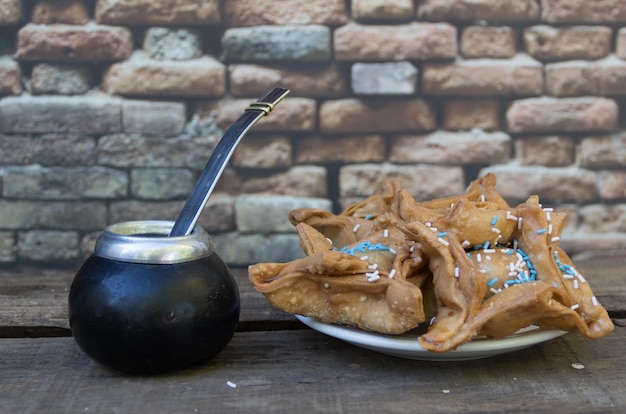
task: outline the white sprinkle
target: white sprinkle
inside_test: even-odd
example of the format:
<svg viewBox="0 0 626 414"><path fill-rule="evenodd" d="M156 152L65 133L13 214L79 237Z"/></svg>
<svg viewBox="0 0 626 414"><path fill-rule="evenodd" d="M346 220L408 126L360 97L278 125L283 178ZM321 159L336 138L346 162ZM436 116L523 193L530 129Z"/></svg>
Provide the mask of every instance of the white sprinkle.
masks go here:
<svg viewBox="0 0 626 414"><path fill-rule="evenodd" d="M553 242L559 241L560 239L560 237L556 236L554 238L553 236L550 240Z"/></svg>
<svg viewBox="0 0 626 414"><path fill-rule="evenodd" d="M574 279L574 276L569 274L563 274L563 279Z"/></svg>
<svg viewBox="0 0 626 414"><path fill-rule="evenodd" d="M494 288L490 288L490 290L493 294L497 294L499 293L498 290L497 290Z"/></svg>
<svg viewBox="0 0 626 414"><path fill-rule="evenodd" d="M518 223L518 230L521 230L522 226L523 218L521 217L519 217L517 221Z"/></svg>
<svg viewBox="0 0 626 414"><path fill-rule="evenodd" d="M227 381L226 384L228 387L233 388L233 389L237 387L237 384L230 381Z"/></svg>
<svg viewBox="0 0 626 414"><path fill-rule="evenodd" d="M486 201L485 196L486 195L482 194L480 196L480 200L481 202L485 202Z"/></svg>
<svg viewBox="0 0 626 414"><path fill-rule="evenodd" d="M457 265L457 267L455 267L454 271L454 275L457 279L458 278L460 277L460 269Z"/></svg>
<svg viewBox="0 0 626 414"><path fill-rule="evenodd" d="M573 281L573 287L574 289L578 289L579 287L578 281L579 280L575 279Z"/></svg>
<svg viewBox="0 0 626 414"><path fill-rule="evenodd" d="M510 211L507 211L507 213L506 218L512 220L518 220L518 217L513 215L512 215Z"/></svg>
<svg viewBox="0 0 626 414"><path fill-rule="evenodd" d="M368 260L368 256L367 255L365 256L360 257L360 260L364 260L362 261Z"/></svg>
<svg viewBox="0 0 626 414"><path fill-rule="evenodd" d="M585 367L584 365L580 363L575 362L571 364L572 368L579 370L584 369Z"/></svg>
<svg viewBox="0 0 626 414"><path fill-rule="evenodd" d="M591 296L593 297L591 298L593 306L598 306L598 303L599 305L597 298L595 296Z"/></svg>
<svg viewBox="0 0 626 414"><path fill-rule="evenodd" d="M485 256L485 260L490 261L491 260L491 256L487 255Z"/></svg>
<svg viewBox="0 0 626 414"><path fill-rule="evenodd" d="M429 227L430 230L434 232L438 232L438 229L435 227Z"/></svg>
<svg viewBox="0 0 626 414"><path fill-rule="evenodd" d="M355 233L359 230L360 226L360 224L358 223L353 227L352 231Z"/></svg>
<svg viewBox="0 0 626 414"><path fill-rule="evenodd" d="M496 252L496 250L494 249L485 249L482 251L486 254L495 254Z"/></svg>
<svg viewBox="0 0 626 414"><path fill-rule="evenodd" d="M482 262L482 257L480 253L476 255L476 259L478 263Z"/></svg>
<svg viewBox="0 0 626 414"><path fill-rule="evenodd" d="M329 283L324 283L324 288L329 288L330 287Z"/></svg>
<svg viewBox="0 0 626 414"><path fill-rule="evenodd" d="M570 307L572 310L575 310L579 308L579 304L575 304Z"/></svg>
<svg viewBox="0 0 626 414"><path fill-rule="evenodd" d="M424 224L428 227L429 227L433 224L430 222L425 222Z"/></svg>
<svg viewBox="0 0 626 414"><path fill-rule="evenodd" d="M546 212L546 219L547 221L551 221L551 214L548 210L548 212Z"/></svg>
<svg viewBox="0 0 626 414"><path fill-rule="evenodd" d="M451 203L450 208L451 211L454 207L454 203Z"/></svg>
<svg viewBox="0 0 626 414"><path fill-rule="evenodd" d="M468 247L472 244L467 240L464 240L461 245L464 248Z"/></svg>
<svg viewBox="0 0 626 414"><path fill-rule="evenodd" d="M585 283L586 281L585 279L580 273L576 272L576 277L578 278L581 283Z"/></svg>
<svg viewBox="0 0 626 414"><path fill-rule="evenodd" d="M442 244L445 246L449 246L449 242L442 238L440 236L437 240Z"/></svg>
<svg viewBox="0 0 626 414"><path fill-rule="evenodd" d="M389 233L388 229L384 229L383 236L383 237L387 238L389 234Z"/></svg>
<svg viewBox="0 0 626 414"><path fill-rule="evenodd" d="M445 389L441 391L445 394L449 394L451 391L449 389Z"/></svg>
<svg viewBox="0 0 626 414"><path fill-rule="evenodd" d="M543 208L543 211L547 212L551 212L555 210L552 208Z"/></svg>
<svg viewBox="0 0 626 414"><path fill-rule="evenodd" d="M329 238L326 238L326 240L330 243L328 244L333 245L333 241Z"/></svg>
<svg viewBox="0 0 626 414"><path fill-rule="evenodd" d="M491 229L491 232L498 234L502 233L501 232L499 229L494 227L494 228Z"/></svg>
<svg viewBox="0 0 626 414"><path fill-rule="evenodd" d="M389 272L388 277L389 279L393 279L396 273L396 271L397 270L393 269Z"/></svg>
<svg viewBox="0 0 626 414"><path fill-rule="evenodd" d="M485 269L481 269L478 271L484 274L488 273L487 272L487 270Z"/></svg>
<svg viewBox="0 0 626 414"><path fill-rule="evenodd" d="M412 244L409 249L409 252L412 252L410 253L414 252L415 248L414 244L413 246Z"/></svg>
<svg viewBox="0 0 626 414"><path fill-rule="evenodd" d="M551 223L550 225L549 223L547 232L550 236L551 235L553 230L553 226Z"/></svg>
<svg viewBox="0 0 626 414"><path fill-rule="evenodd" d="M370 282L371 283L380 279L380 276L376 275L371 275L373 276L368 277L368 282Z"/></svg>
<svg viewBox="0 0 626 414"><path fill-rule="evenodd" d="M367 267L372 270L376 270L378 268L378 264L374 263L376 264L372 264Z"/></svg>
<svg viewBox="0 0 626 414"><path fill-rule="evenodd" d="M396 254L397 252L395 249L389 248L389 252L393 253L391 254Z"/></svg>
<svg viewBox="0 0 626 414"><path fill-rule="evenodd" d="M435 322L436 318L436 316L433 316L430 321L429 324L431 325Z"/></svg>

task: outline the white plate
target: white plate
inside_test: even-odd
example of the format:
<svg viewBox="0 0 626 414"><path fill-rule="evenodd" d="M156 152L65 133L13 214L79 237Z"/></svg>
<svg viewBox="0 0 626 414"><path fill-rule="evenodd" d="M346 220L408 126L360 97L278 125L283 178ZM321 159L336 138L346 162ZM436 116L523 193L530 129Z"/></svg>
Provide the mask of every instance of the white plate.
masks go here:
<svg viewBox="0 0 626 414"><path fill-rule="evenodd" d="M367 332L350 327L323 323L313 318L297 315L296 316L302 323L319 332L357 346L392 356L410 359L437 361L453 361L477 359L484 358L525 348L562 336L568 332L557 330L541 330L534 326L523 329L508 337L501 339L492 339L484 337L478 337L460 346L455 350L442 353L436 353L428 351L422 348L417 340L418 335L409 333L401 335L387 335Z"/></svg>

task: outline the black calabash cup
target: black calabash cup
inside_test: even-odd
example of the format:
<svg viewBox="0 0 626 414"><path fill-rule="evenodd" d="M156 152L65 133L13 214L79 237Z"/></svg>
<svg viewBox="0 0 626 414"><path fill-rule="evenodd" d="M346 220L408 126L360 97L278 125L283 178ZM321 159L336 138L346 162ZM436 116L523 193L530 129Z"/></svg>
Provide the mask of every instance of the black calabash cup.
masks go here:
<svg viewBox="0 0 626 414"><path fill-rule="evenodd" d="M229 269L213 250L212 239L202 228L196 226L188 236L168 237L174 223L169 221L134 221L109 225L97 239L94 253L85 261L72 282L69 297L69 320L72 334L81 349L94 360L111 368L128 373L150 374L181 369L213 357L225 348L234 334L239 319L240 303L238 288Z"/></svg>

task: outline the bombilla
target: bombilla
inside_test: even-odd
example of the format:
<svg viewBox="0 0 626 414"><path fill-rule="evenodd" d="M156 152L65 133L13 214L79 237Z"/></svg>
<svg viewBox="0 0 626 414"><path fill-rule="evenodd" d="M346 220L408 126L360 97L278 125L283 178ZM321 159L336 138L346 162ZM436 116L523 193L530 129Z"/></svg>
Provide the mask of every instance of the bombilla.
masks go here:
<svg viewBox="0 0 626 414"><path fill-rule="evenodd" d="M191 233L219 178L239 142L252 126L258 122L262 117L268 115L279 102L283 100L290 90L282 88L274 88L246 108L244 113L231 125L218 143L210 157L193 189L191 194L184 205L168 237L185 236Z"/></svg>

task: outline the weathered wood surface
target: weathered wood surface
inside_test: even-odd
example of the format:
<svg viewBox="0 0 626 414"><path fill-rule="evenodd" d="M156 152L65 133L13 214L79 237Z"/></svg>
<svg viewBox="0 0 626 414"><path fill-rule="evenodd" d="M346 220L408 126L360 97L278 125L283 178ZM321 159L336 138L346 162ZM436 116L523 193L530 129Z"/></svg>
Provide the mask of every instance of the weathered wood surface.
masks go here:
<svg viewBox="0 0 626 414"><path fill-rule="evenodd" d="M67 297L75 269L55 270L45 270L34 268L0 270L0 337L41 336L52 336L69 335L69 325L67 315ZM626 317L626 256L618 257L598 257L577 260L577 267L587 277L597 297L613 317ZM248 278L246 269L232 269L240 290L241 304L240 331L272 329L292 329L301 325L293 316L271 307L262 295L254 290Z"/></svg>
<svg viewBox="0 0 626 414"><path fill-rule="evenodd" d="M73 412L108 413L162 412L173 413L216 412L277 412L362 413L407 412L486 413L509 412L558 413L626 412L626 352L626 328L619 329L599 340L585 340L575 332L521 351L480 360L457 362L427 362L398 359L358 348L308 329L270 332L238 332L225 350L214 359L194 368L166 375L151 377L125 376L102 367L83 354L71 338L0 338L0 412L39 413ZM584 369L573 369L572 362L584 365ZM228 381L236 384L236 388L228 387Z"/></svg>

